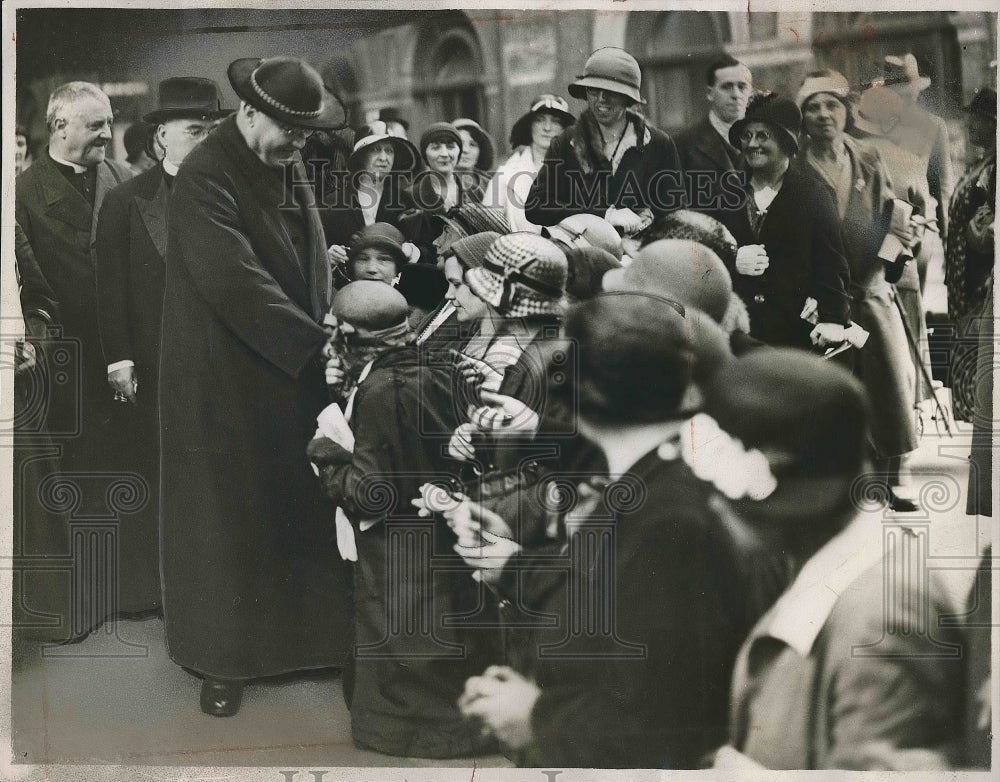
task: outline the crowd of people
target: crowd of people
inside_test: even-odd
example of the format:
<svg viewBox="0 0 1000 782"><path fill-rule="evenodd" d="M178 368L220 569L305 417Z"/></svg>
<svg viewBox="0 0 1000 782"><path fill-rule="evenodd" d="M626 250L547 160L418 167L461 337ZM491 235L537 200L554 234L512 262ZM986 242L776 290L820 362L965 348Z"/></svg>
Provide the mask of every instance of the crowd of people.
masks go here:
<svg viewBox="0 0 1000 782"><path fill-rule="evenodd" d="M970 628L933 622L939 614L965 614L934 576L914 584L882 543L883 515L864 510L873 496L904 521L918 504L900 488L903 459L918 446L917 407L934 392L927 362L921 272L937 252L945 257L951 314L958 323L987 323L992 311L997 93L983 87L967 108L971 142L984 150L952 188L946 133L917 97L926 84L911 55L886 58L884 79L857 86L832 69L810 71L795 96L767 92L745 64L723 54L705 73L709 114L673 139L644 117L639 63L623 49L597 49L567 92L587 105L577 116L561 94L539 94L511 128L509 157L475 119L440 117L410 142L407 118L394 108L351 130L342 104L308 63L292 56L237 59L227 70L240 107L227 111L211 78L167 78L124 167L107 157L114 119L108 97L94 84L72 81L53 91L48 107L49 144L16 179L16 257L25 335L17 372L16 535L24 558L65 558L75 519L105 515L121 476L137 477L139 500L119 507L109 582L24 569L15 580L17 633L50 642L77 643L105 620L162 614L171 660L202 679L200 709L219 718L236 714L250 681L310 669L341 668L355 744L389 755L440 759L504 753L518 764L574 767L933 769L989 765L989 667L972 655L928 655L925 648L971 648ZM990 514L989 373L991 332L959 344L955 410L978 428L968 512ZM53 500L52 477L77 486L72 503Z"/></svg>

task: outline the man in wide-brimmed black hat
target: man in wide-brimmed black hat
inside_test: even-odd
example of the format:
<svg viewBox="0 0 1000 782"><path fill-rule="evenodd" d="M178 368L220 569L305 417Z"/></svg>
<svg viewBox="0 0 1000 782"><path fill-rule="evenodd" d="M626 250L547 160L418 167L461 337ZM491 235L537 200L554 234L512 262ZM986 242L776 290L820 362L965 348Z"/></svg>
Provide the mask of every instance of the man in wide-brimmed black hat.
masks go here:
<svg viewBox="0 0 1000 782"><path fill-rule="evenodd" d="M298 154L311 132L344 127L345 108L310 64L293 57L236 59L228 68L229 80L242 102L235 115L226 119L187 157L174 182L168 225L161 364L161 556L164 614L168 649L173 661L204 676L200 703L205 713L227 717L239 709L244 680L299 670L342 665L350 648L349 573L332 544L333 507L325 500L303 451L314 432L316 416L328 402L321 355L329 339L322 323L330 304L331 271L312 189Z"/></svg>
<svg viewBox="0 0 1000 782"><path fill-rule="evenodd" d="M164 284L164 261L167 227L167 206L172 181L183 158L209 133L217 120L224 116L217 84L206 78L176 77L160 82L158 107L143 118L165 153L162 162L109 192L99 213L96 237L96 271L101 344L107 365L108 397L118 403L110 409L111 423L105 448L109 458L118 460L120 470L140 473L150 490L149 502L120 532L121 567L119 578L119 609L126 612L144 612L161 607L157 539L159 467L158 430L158 391L160 324Z"/></svg>

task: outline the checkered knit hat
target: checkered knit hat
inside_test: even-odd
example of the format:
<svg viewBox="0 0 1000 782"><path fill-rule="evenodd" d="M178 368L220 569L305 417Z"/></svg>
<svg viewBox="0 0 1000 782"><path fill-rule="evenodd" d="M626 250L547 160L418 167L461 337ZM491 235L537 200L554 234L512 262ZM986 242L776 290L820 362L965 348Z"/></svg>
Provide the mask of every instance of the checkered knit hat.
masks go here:
<svg viewBox="0 0 1000 782"><path fill-rule="evenodd" d="M492 244L502 235L493 231L485 231L457 240L450 245L449 249L466 269L481 266L484 257Z"/></svg>
<svg viewBox="0 0 1000 782"><path fill-rule="evenodd" d="M495 308L503 316L509 318L563 314L565 306L565 289L568 273L567 259L562 250L549 240L530 232L516 232L499 237L486 253L481 267L470 269L466 274L466 282L473 293Z"/></svg>
<svg viewBox="0 0 1000 782"><path fill-rule="evenodd" d="M468 203L450 210L447 214L437 215L437 219L443 224L448 224L457 232L467 236L482 232L493 231L499 234L507 234L511 232L511 227L503 207L488 207L475 203Z"/></svg>

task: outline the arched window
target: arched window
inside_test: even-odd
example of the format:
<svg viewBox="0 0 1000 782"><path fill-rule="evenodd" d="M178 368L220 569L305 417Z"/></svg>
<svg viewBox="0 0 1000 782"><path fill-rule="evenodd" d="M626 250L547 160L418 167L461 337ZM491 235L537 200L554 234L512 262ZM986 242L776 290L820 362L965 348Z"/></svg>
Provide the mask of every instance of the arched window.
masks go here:
<svg viewBox="0 0 1000 782"><path fill-rule="evenodd" d="M643 93L648 102L646 113L655 124L668 131L676 131L693 122L707 112L704 70L731 39L728 17L725 13L684 11L673 11L654 14L634 13L630 15L628 38L631 49L639 61L643 72Z"/></svg>
<svg viewBox="0 0 1000 782"><path fill-rule="evenodd" d="M422 66L417 69L420 78L414 90L415 95L429 121L444 120L448 121L464 116L480 122L483 116L483 74L482 57L478 41L469 25L444 27L435 25L422 31L417 49L418 56L427 53Z"/></svg>

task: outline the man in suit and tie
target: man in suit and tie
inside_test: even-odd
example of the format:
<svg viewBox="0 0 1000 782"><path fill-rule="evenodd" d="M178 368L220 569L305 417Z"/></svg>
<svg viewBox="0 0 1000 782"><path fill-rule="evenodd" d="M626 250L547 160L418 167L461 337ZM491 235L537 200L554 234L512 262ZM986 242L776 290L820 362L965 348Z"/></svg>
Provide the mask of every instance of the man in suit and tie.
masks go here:
<svg viewBox="0 0 1000 782"><path fill-rule="evenodd" d="M738 150L729 143L728 136L729 128L744 116L749 99L753 92L751 72L747 66L727 54L710 63L706 70L707 96L710 111L705 118L685 130L674 139L687 180L691 209L715 216L724 211L741 207L743 195L742 186L743 164Z"/></svg>
<svg viewBox="0 0 1000 782"><path fill-rule="evenodd" d="M108 456L119 457L121 468L141 474L149 493L149 502L120 533L119 610L129 613L149 611L160 607L158 548L159 458L158 395L160 328L163 302L168 200L173 180L182 161L228 112L222 111L218 85L209 79L177 76L160 82L158 108L142 119L151 126L164 155L162 162L112 190L104 202L97 223L96 270L101 342L107 366L108 395L117 401L107 442Z"/></svg>
<svg viewBox="0 0 1000 782"><path fill-rule="evenodd" d="M108 491L120 478L106 463L105 436L113 402L106 385L106 368L99 334L94 262L97 215L108 191L132 176L127 168L105 158L112 135L113 114L109 98L94 84L75 80L59 87L50 95L46 115L50 143L30 168L15 179L15 216L41 274L48 281L58 304L58 319L50 325L62 332L56 341L42 347L48 367L46 425L55 443L61 446L61 473L74 489L65 495L74 505L63 509L71 517L104 515L121 496ZM51 629L50 640L79 640L114 610L102 596L86 587L109 565L96 554L74 564L74 585L67 595L66 612ZM71 542L67 539L59 541L59 549L36 553L48 556L67 556ZM44 518L23 519L26 524L46 524Z"/></svg>

